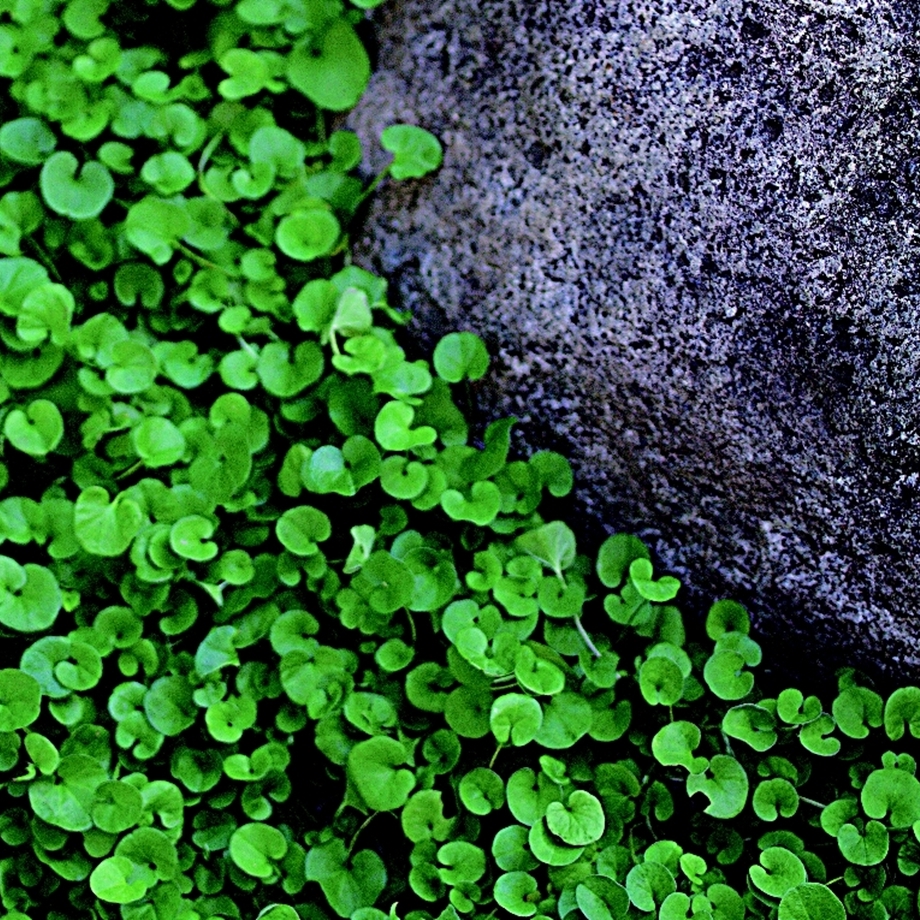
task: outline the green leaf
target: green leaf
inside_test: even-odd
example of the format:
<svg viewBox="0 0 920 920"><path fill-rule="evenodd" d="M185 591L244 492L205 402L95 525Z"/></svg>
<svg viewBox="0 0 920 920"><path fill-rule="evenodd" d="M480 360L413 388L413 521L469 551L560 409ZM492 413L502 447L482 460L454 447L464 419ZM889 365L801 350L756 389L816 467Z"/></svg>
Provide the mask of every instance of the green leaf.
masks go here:
<svg viewBox="0 0 920 920"><path fill-rule="evenodd" d="M77 498L74 510L74 531L82 547L91 554L109 557L119 556L125 552L133 539L140 530L145 517L138 504L120 492L110 504L108 492L102 487L94 485L84 489Z"/></svg>
<svg viewBox="0 0 920 920"><path fill-rule="evenodd" d="M216 557L218 550L217 544L208 540L216 531L216 524L209 518L199 515L187 515L173 523L169 532L169 546L180 557L198 562L208 561Z"/></svg>
<svg viewBox="0 0 920 920"><path fill-rule="evenodd" d="M763 850L760 855L760 865L753 865L749 870L750 879L756 887L771 897L781 898L792 889L805 883L807 878L806 869L799 857L784 847L774 846Z"/></svg>
<svg viewBox="0 0 920 920"><path fill-rule="evenodd" d="M799 734L799 738L804 747L813 753L823 757L833 756L840 750L841 744L839 739L826 737L836 726L832 718L827 714L822 714L816 719L801 727Z"/></svg>
<svg viewBox="0 0 920 920"><path fill-rule="evenodd" d="M536 738L538 744L548 749L561 750L571 747L590 730L593 720L593 714L590 703L576 692L565 691L552 697L543 708L543 720Z"/></svg>
<svg viewBox="0 0 920 920"><path fill-rule="evenodd" d="M414 650L401 639L395 638L386 641L380 646L375 654L375 660L382 670L389 673L393 673L403 670L412 660L414 656Z"/></svg>
<svg viewBox="0 0 920 920"><path fill-rule="evenodd" d="M655 911L676 888L673 874L662 864L654 861L650 861L633 866L627 875L625 886L628 897L634 906L643 911Z"/></svg>
<svg viewBox="0 0 920 920"><path fill-rule="evenodd" d="M368 604L375 611L382 614L391 614L410 603L413 593L414 579L406 563L384 550L379 550L372 553L361 569L352 580L352 587Z"/></svg>
<svg viewBox="0 0 920 920"><path fill-rule="evenodd" d="M96 790L91 812L94 825L106 833L119 834L136 825L141 818L144 808L144 802L140 791L128 782L114 780L102 783Z"/></svg>
<svg viewBox="0 0 920 920"><path fill-rule="evenodd" d="M331 521L326 514L311 506L304 505L288 509L278 519L275 526L276 535L284 547L290 552L298 556L312 556L319 552L318 543L328 540L332 533Z"/></svg>
<svg viewBox="0 0 920 920"><path fill-rule="evenodd" d="M509 741L515 746L523 746L536 738L543 721L543 712L538 702L531 697L516 693L507 693L495 699L492 705L490 715L490 727L497 740L503 744Z"/></svg>
<svg viewBox="0 0 920 920"><path fill-rule="evenodd" d="M528 835L528 829L520 825L511 825L503 828L495 835L492 846L492 854L498 867L504 871L528 871L539 867L539 862L529 850Z"/></svg>
<svg viewBox="0 0 920 920"><path fill-rule="evenodd" d="M625 888L613 880L602 875L590 875L576 886L575 893L576 904L587 920L619 920L627 915L629 907L629 896ZM666 919L662 913L662 920Z"/></svg>
<svg viewBox="0 0 920 920"><path fill-rule="evenodd" d="M484 851L479 847L466 841L456 840L444 844L437 850L437 858L443 868L438 869L441 880L447 884L456 886L474 883L479 880L486 870L486 859Z"/></svg>
<svg viewBox="0 0 920 920"><path fill-rule="evenodd" d="M883 722L883 699L878 694L864 687L853 686L845 689L834 700L832 711L834 720L842 732L849 737L860 739L867 737L870 729L881 726Z"/></svg>
<svg viewBox="0 0 920 920"><path fill-rule="evenodd" d="M435 170L441 165L443 158L443 151L440 143L434 135L424 129L412 125L399 124L389 126L381 132L381 146L393 154L394 158L389 167L389 173L394 179L420 178Z"/></svg>
<svg viewBox="0 0 920 920"><path fill-rule="evenodd" d="M8 732L27 727L38 718L41 706L41 686L34 677L16 668L5 668L0 671L0 732Z"/></svg>
<svg viewBox="0 0 920 920"><path fill-rule="evenodd" d="M45 776L50 776L56 771L60 763L60 755L57 749L51 741L43 735L29 731L25 736L24 745L29 756L41 774Z"/></svg>
<svg viewBox="0 0 920 920"><path fill-rule="evenodd" d="M482 816L489 814L494 810L500 809L505 804L505 791L504 784L500 776L491 769L484 767L477 767L464 775L460 782L459 791L460 798L465 807L474 814Z"/></svg>
<svg viewBox="0 0 920 920"><path fill-rule="evenodd" d="M448 516L457 521L468 521L483 527L493 522L501 509L501 491L492 481L479 481L472 484L469 499L459 490L447 489L441 494L440 501L441 506Z"/></svg>
<svg viewBox="0 0 920 920"><path fill-rule="evenodd" d="M674 599L680 587L679 580L671 576L664 576L656 580L652 578L653 568L650 560L642 558L632 560L629 567L629 574L630 582L640 595L642 597L648 600L661 603Z"/></svg>
<svg viewBox="0 0 920 920"><path fill-rule="evenodd" d="M743 670L746 662L743 656L736 651L717 648L704 665L704 678L711 691L720 699L732 701L742 699L750 693L754 684L754 677L750 672Z"/></svg>
<svg viewBox="0 0 920 920"><path fill-rule="evenodd" d="M755 750L762 753L771 748L777 742L776 718L768 708L754 704L741 704L726 711L722 723L722 730L729 736L743 741Z"/></svg>
<svg viewBox="0 0 920 920"><path fill-rule="evenodd" d="M512 871L499 876L495 883L493 892L496 903L504 910L516 917L532 917L538 912L535 903L539 891L539 887L535 879L529 873L521 871Z"/></svg>
<svg viewBox="0 0 920 920"><path fill-rule="evenodd" d="M148 196L132 204L129 208L125 224L125 234L129 243L146 254L158 265L165 265L172 257L174 251L183 237L192 230L192 221L186 209L175 201L158 198L154 196Z"/></svg>
<svg viewBox="0 0 920 920"><path fill-rule="evenodd" d="M139 900L157 880L146 866L140 866L125 857L115 856L103 860L95 867L90 876L89 881L92 892L102 901L118 904L126 904Z"/></svg>
<svg viewBox="0 0 920 920"><path fill-rule="evenodd" d="M861 804L867 816L877 819L886 819L890 827L897 829L911 826L920 819L920 782L915 776L903 769L886 768L874 771L868 776L861 792Z"/></svg>
<svg viewBox="0 0 920 920"><path fill-rule="evenodd" d="M717 641L727 632L739 632L747 636L750 630L750 620L745 607L736 601L724 599L716 602L711 606L706 618L706 632L710 639Z"/></svg>
<svg viewBox="0 0 920 920"><path fill-rule="evenodd" d="M806 699L798 689L792 688L787 688L780 693L777 699L777 714L782 721L792 725L799 725L814 721L821 715L821 701L815 696L810 696Z"/></svg>
<svg viewBox="0 0 920 920"><path fill-rule="evenodd" d="M889 851L889 834L887 828L878 821L869 820L862 831L854 824L846 823L841 826L837 834L837 841L841 854L852 864L862 866L876 865L884 861Z"/></svg>
<svg viewBox="0 0 920 920"><path fill-rule="evenodd" d="M290 258L305 262L312 261L332 252L341 234L341 227L335 216L328 210L317 208L297 210L283 217L276 228L275 241L281 251Z"/></svg>
<svg viewBox="0 0 920 920"><path fill-rule="evenodd" d="M142 180L153 187L158 194L167 197L174 195L184 190L195 180L196 171L186 156L176 151L170 150L152 156L143 165L140 174Z"/></svg>
<svg viewBox="0 0 920 920"><path fill-rule="evenodd" d="M353 107L363 93L370 76L370 62L361 42L351 25L344 19L335 19L319 40L306 40L298 43L288 57L286 75L292 86L321 108L336 111L344 111Z"/></svg>
<svg viewBox="0 0 920 920"><path fill-rule="evenodd" d="M596 570L599 578L606 587L615 588L619 586L628 572L633 561L640 559L650 559L649 551L643 542L638 538L630 534L620 533L608 537L601 546L597 557Z"/></svg>
<svg viewBox="0 0 920 920"><path fill-rule="evenodd" d="M646 701L651 705L671 706L678 702L683 694L684 686L684 678L678 665L673 661L665 657L656 656L648 659L641 664L639 675L640 689Z"/></svg>
<svg viewBox="0 0 920 920"><path fill-rule="evenodd" d="M520 535L516 541L517 548L532 555L553 571L559 579L563 579L562 572L574 563L576 550L575 535L569 527L560 521L555 521Z"/></svg>
<svg viewBox="0 0 920 920"><path fill-rule="evenodd" d="M288 849L288 842L280 831L276 828L260 822L254 822L242 825L235 830L229 841L229 854L234 864L248 875L262 879L270 879L278 873L276 863L283 859Z"/></svg>
<svg viewBox="0 0 920 920"><path fill-rule="evenodd" d="M62 416L57 406L47 399L35 399L24 409L13 409L7 416L4 423L4 434L14 447L32 456L43 457L57 448L64 434L64 424Z"/></svg>
<svg viewBox="0 0 920 920"><path fill-rule="evenodd" d="M451 383L459 383L465 379L477 380L483 377L487 371L489 363L489 356L485 346L480 337L470 332L455 332L442 337L435 348L433 356L434 367L438 376Z"/></svg>
<svg viewBox="0 0 920 920"><path fill-rule="evenodd" d="M158 732L167 736L177 736L193 725L197 715L197 708L193 702L191 685L185 677L178 675L160 677L152 683L146 693L143 701L144 711L152 727Z"/></svg>
<svg viewBox="0 0 920 920"><path fill-rule="evenodd" d="M431 840L442 841L447 839L454 826L454 821L446 819L443 814L443 803L441 791L425 790L413 794L406 804L401 814L401 821L403 832L408 839L414 843Z"/></svg>
<svg viewBox="0 0 920 920"><path fill-rule="evenodd" d="M107 770L95 759L87 754L77 753L62 757L56 776L58 783L54 783L51 778L41 778L34 781L28 787L29 801L37 816L50 824L68 831L87 831L93 826L91 812L97 788L108 779Z"/></svg>
<svg viewBox="0 0 920 920"><path fill-rule="evenodd" d="M799 797L794 786L786 779L780 777L760 782L755 790L752 802L755 813L764 821L775 821L780 814L784 817L792 817L798 809Z"/></svg>
<svg viewBox="0 0 920 920"><path fill-rule="evenodd" d="M404 805L416 783L415 778L411 771L402 767L408 760L408 751L402 743L386 736L379 736L357 743L348 755L348 776L368 806L375 811L392 811Z"/></svg>
<svg viewBox="0 0 920 920"><path fill-rule="evenodd" d="M824 884L806 882L792 888L785 893L779 905L778 920L845 920L846 912L843 904L835 894Z"/></svg>
<svg viewBox="0 0 920 920"><path fill-rule="evenodd" d="M233 696L228 699L213 703L207 707L205 714L205 720L209 732L214 739L224 743L231 744L239 740L245 731L255 724L257 716L257 704L253 698L246 696Z"/></svg>
<svg viewBox="0 0 920 920"><path fill-rule="evenodd" d="M523 645L518 648L515 662L514 673L520 684L527 690L536 695L554 695L562 692L565 686L565 675L557 665L538 656L529 646Z"/></svg>
<svg viewBox="0 0 920 920"><path fill-rule="evenodd" d="M693 723L685 721L677 721L668 724L659 730L652 739L652 753L656 760L664 766L684 766L692 775L704 772L710 763L706 757L694 757L693 752L699 745L702 737L700 729Z"/></svg>
<svg viewBox="0 0 920 920"><path fill-rule="evenodd" d="M0 556L0 623L12 629L26 633L42 631L53 624L63 604L63 595L54 573L49 569L34 563L26 563L23 567L7 556Z"/></svg>
<svg viewBox="0 0 920 920"><path fill-rule="evenodd" d="M265 59L258 53L247 49L233 48L221 55L218 64L229 76L218 84L217 90L223 98L234 101L259 93L271 79L268 65Z"/></svg>
<svg viewBox="0 0 920 920"><path fill-rule="evenodd" d="M741 764L732 756L717 754L711 760L709 768L705 774L690 775L687 779L687 789L689 796L701 791L710 800L710 804L704 809L707 814L717 818L728 819L737 816L745 806L749 786L747 774Z"/></svg>
<svg viewBox="0 0 920 920"><path fill-rule="evenodd" d="M374 427L375 439L384 450L403 451L433 443L437 435L435 429L428 426L421 426L415 429L411 427L416 411L410 406L402 402L394 400L386 403L380 410L375 420Z"/></svg>
<svg viewBox="0 0 920 920"><path fill-rule="evenodd" d="M195 655L195 672L203 678L228 666L239 666L240 662L234 640L238 631L234 626L221 626L212 628L199 645Z"/></svg>
<svg viewBox="0 0 920 920"><path fill-rule="evenodd" d="M146 467L155 468L173 465L182 459L186 451L186 440L180 429L168 419L157 416L144 418L131 432L133 448Z"/></svg>
<svg viewBox="0 0 920 920"><path fill-rule="evenodd" d="M386 886L387 874L383 860L372 850L362 850L356 853L348 860L344 842L336 837L327 842L310 848L306 860L305 872L307 880L319 882L328 901L334 912L343 918L360 917L362 908L371 908Z"/></svg>
<svg viewBox="0 0 920 920"><path fill-rule="evenodd" d="M39 176L39 186L46 204L57 213L75 220L85 220L99 215L112 198L114 191L114 181L109 171L103 164L96 161L86 161L81 170L78 159L68 151L56 151L45 160Z"/></svg>
<svg viewBox="0 0 920 920"><path fill-rule="evenodd" d="M0 152L9 159L30 166L39 165L45 162L55 150L57 139L55 133L40 119L32 117L22 117L5 121L0 129Z"/></svg>
<svg viewBox="0 0 920 920"><path fill-rule="evenodd" d="M885 704L884 721L886 732L891 740L898 740L903 737L906 726L914 738L920 738L920 688L912 686L900 687L892 693Z"/></svg>
<svg viewBox="0 0 920 920"><path fill-rule="evenodd" d="M604 813L600 801L591 793L580 789L571 793L566 803L552 802L548 805L545 817L548 829L570 846L583 846L595 842L604 834L605 825Z"/></svg>

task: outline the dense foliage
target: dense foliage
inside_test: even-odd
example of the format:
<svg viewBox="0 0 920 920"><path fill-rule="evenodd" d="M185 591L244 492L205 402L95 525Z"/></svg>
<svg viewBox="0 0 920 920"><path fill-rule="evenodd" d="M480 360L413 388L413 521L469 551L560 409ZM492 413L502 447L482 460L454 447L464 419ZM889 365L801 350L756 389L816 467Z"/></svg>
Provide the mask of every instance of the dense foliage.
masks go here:
<svg viewBox="0 0 920 920"><path fill-rule="evenodd" d="M920 737L920 688L904 687L885 699L847 670L830 702L789 689L766 698L752 676L762 656L740 604L716 602L700 635L687 637L673 577L656 577L647 548L627 534L609 537L593 559L579 553L559 503L573 488L567 460L550 451L510 460L511 418L491 423L477 442L470 433L470 383L486 375L489 355L475 334L450 333L428 361L408 359L396 333L407 318L388 304L386 282L349 264L348 226L379 180L421 178L441 163L439 142L416 126L388 127L380 140L394 158L382 177L361 179L358 138L327 123L358 100L371 71L361 38L368 0L243 0L221 3L0 0L0 67L6 98L0 117L0 410L3 455L0 508L0 896L7 920L120 917L135 920L524 917L685 920L914 918L913 878L920 870L920 788L911 739Z"/></svg>

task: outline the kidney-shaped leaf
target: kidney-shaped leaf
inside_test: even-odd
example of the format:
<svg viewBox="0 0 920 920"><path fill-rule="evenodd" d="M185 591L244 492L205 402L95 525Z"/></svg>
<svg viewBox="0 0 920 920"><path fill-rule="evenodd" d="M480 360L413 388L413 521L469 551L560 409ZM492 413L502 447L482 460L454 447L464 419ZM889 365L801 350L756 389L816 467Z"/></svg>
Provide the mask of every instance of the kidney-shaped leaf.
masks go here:
<svg viewBox="0 0 920 920"><path fill-rule="evenodd" d="M351 25L343 18L337 18L318 41L308 39L298 44L288 58L287 77L292 86L301 92L318 107L334 111L344 111L353 107L363 93L370 76L370 62L363 45Z"/></svg>
<svg viewBox="0 0 920 920"><path fill-rule="evenodd" d="M284 858L288 848L288 843L285 837L277 828L263 823L255 822L242 825L235 830L229 841L229 854L236 866L249 875L263 879L269 879L276 872L275 863Z"/></svg>
<svg viewBox="0 0 920 920"><path fill-rule="evenodd" d="M19 564L9 557L0 555L0 623L19 632L37 632L48 628L53 624L62 606L63 596L54 573L49 569L34 563Z"/></svg>
<svg viewBox="0 0 920 920"><path fill-rule="evenodd" d="M145 866L138 866L131 860L122 856L115 856L102 860L91 873L89 880L91 890L102 901L118 904L127 904L142 898L156 881L154 874Z"/></svg>
<svg viewBox="0 0 920 920"><path fill-rule="evenodd" d="M377 736L368 740L360 742L353 747L348 756L347 767L349 777L368 806L376 811L391 811L404 805L415 785L415 778L411 771L403 767L408 758L408 751L401 742L386 736Z"/></svg>
<svg viewBox="0 0 920 920"><path fill-rule="evenodd" d="M546 817L547 825L552 832L566 843L575 846L587 845L600 839L605 830L605 816L600 802L593 794L580 789L573 791L566 802L552 802L547 806Z"/></svg>
<svg viewBox="0 0 920 920"><path fill-rule="evenodd" d="M887 818L889 825L895 829L909 827L920 819L920 781L912 774L902 769L886 768L873 771L867 779L861 793L861 803L865 812L870 818L881 819Z"/></svg>

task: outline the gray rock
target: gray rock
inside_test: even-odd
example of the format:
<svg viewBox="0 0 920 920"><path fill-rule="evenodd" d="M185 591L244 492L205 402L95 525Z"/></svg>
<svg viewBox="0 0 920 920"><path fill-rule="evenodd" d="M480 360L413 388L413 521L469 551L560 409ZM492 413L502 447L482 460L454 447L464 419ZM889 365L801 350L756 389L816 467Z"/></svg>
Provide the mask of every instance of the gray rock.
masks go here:
<svg viewBox="0 0 920 920"><path fill-rule="evenodd" d="M372 148L379 129L396 120L422 124L443 138L446 163L434 179L387 187L373 205L357 261L390 277L395 300L415 310L414 334L421 350L452 329L480 332L495 356L489 385L479 392L484 416L517 415L518 448L554 447L570 455L577 470L578 514L597 522L595 532L637 531L690 587L689 607L702 611L714 596L734 596L748 604L763 635L795 670L851 662L899 677L920 675L920 388L920 251L920 81L917 4L894 0L402 0L379 15L380 68L352 122Z"/></svg>

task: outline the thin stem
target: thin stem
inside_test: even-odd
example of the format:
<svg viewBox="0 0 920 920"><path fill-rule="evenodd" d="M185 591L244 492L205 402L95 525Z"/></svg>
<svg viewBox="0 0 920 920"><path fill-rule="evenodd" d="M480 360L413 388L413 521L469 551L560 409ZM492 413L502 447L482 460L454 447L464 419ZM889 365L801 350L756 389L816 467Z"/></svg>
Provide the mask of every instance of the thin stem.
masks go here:
<svg viewBox="0 0 920 920"><path fill-rule="evenodd" d="M575 616L574 619L576 627L583 640L590 651L596 658L600 658L602 654L597 648L586 631L582 624L579 616Z"/></svg>
<svg viewBox="0 0 920 920"><path fill-rule="evenodd" d="M249 353L253 358L258 358L258 353L254 350L250 344L243 339L243 337L238 335L237 339L243 349Z"/></svg>
<svg viewBox="0 0 920 920"><path fill-rule="evenodd" d="M36 251L47 269L56 278L59 283L63 283L63 280L50 256L40 244L30 235L25 235L24 238Z"/></svg>
<svg viewBox="0 0 920 920"><path fill-rule="evenodd" d="M489 763L489 769L492 768L499 754L503 747L503 743L499 743L497 746L495 751Z"/></svg>
<svg viewBox="0 0 920 920"><path fill-rule="evenodd" d="M206 259L187 246L180 242L176 242L176 247L188 258L195 262L202 267L218 270L226 275L231 276L231 274L226 268Z"/></svg>
<svg viewBox="0 0 920 920"><path fill-rule="evenodd" d="M799 799L802 801L819 808L823 809L827 807L827 806L819 802L804 796L799 795Z"/></svg>
<svg viewBox="0 0 920 920"><path fill-rule="evenodd" d="M203 149L197 167L197 172L201 175L211 155L223 138L223 132L218 132L208 143Z"/></svg>
<svg viewBox="0 0 920 920"><path fill-rule="evenodd" d="M417 634L415 625L414 620L408 608L404 608L405 610L410 629L410 633L413 647L415 646L417 641Z"/></svg>
<svg viewBox="0 0 920 920"><path fill-rule="evenodd" d="M373 193L383 180L389 173L390 169L390 165L386 165L377 175L365 189L357 202L356 207L361 205Z"/></svg>
<svg viewBox="0 0 920 920"><path fill-rule="evenodd" d="M352 837L346 850L345 859L347 861L353 849L360 834L368 825L379 812L374 811L370 814L358 828Z"/></svg>
<svg viewBox="0 0 920 920"><path fill-rule="evenodd" d="M116 475L115 478L118 479L129 475L135 471L142 466L144 460L140 459L127 468Z"/></svg>

